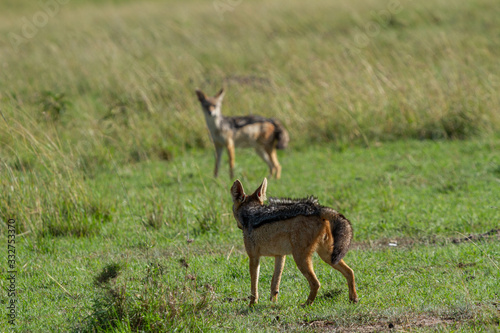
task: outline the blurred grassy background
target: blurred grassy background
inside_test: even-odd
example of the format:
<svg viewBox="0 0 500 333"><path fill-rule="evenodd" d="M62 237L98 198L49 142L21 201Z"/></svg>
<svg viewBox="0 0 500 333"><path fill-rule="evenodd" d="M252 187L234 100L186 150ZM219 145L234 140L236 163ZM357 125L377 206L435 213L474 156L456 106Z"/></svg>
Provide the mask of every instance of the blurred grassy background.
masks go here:
<svg viewBox="0 0 500 333"><path fill-rule="evenodd" d="M96 5L87 1L70 1L59 8L46 24L36 28L32 38L24 38L23 29L44 11L43 6L28 1L2 2L0 24L2 71L0 87L3 114L6 120L1 125L2 156L12 164L29 156L12 156L4 147L11 147L20 155L26 151L30 132L42 145L55 141L63 155L71 155L83 168L108 161L108 150L121 160L166 159L189 148L210 146L203 118L193 91L197 86L211 94L224 85L228 92L223 108L225 115L254 113L280 118L291 133L293 147L307 147L310 143L329 142L335 145L370 144L377 141L407 138L427 139L466 138L494 133L500 129L500 70L498 64L500 41L496 27L500 24L500 8L494 0L401 2L393 9L393 2L357 0L347 3L320 1L309 3L298 1L287 2L243 1L224 12L216 10L215 2L191 0L181 2L125 1L117 7L112 0ZM13 33L24 39L13 42Z"/></svg>

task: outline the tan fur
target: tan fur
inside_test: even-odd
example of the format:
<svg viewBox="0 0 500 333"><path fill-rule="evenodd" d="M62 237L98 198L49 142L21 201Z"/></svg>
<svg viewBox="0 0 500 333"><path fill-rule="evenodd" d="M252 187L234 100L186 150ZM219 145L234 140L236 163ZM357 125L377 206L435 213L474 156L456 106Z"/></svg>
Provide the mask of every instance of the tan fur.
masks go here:
<svg viewBox="0 0 500 333"><path fill-rule="evenodd" d="M231 126L232 120L239 117L224 117L221 113L221 105L225 90L221 89L214 97L208 97L200 90L195 90L201 104L215 149L216 155L214 171L214 177L218 176L223 149L226 149L229 157L229 175L232 180L234 176L235 147L248 148L254 148L259 157L263 159L269 167L270 175L279 179L281 175L281 166L278 161L276 150L277 142L277 131L280 131L286 138L284 146L288 143L288 134L284 128L276 121L270 119L253 123L237 128Z"/></svg>
<svg viewBox="0 0 500 333"><path fill-rule="evenodd" d="M244 243L249 259L251 282L251 288L250 305L256 304L258 299L258 281L260 256L270 256L275 257L275 267L271 285L271 301L276 301L279 290L279 286L286 255L292 254L296 265L309 282L310 292L306 304L311 304L314 300L320 287L320 283L315 274L312 263L312 255L316 251L321 259L343 274L347 281L349 290L349 298L353 303L358 301L355 285L354 273L342 259L336 264L332 263L332 254L335 243L331 229L332 220L337 213L333 210L328 208L319 216L300 216L263 225L257 228L245 227L243 222L238 220L238 211L246 205L263 204L266 196L267 181L265 178L263 183L250 197L244 193L243 186L239 180L235 181L231 189L233 201L233 212L239 228L243 230ZM337 239L338 244L342 241Z"/></svg>

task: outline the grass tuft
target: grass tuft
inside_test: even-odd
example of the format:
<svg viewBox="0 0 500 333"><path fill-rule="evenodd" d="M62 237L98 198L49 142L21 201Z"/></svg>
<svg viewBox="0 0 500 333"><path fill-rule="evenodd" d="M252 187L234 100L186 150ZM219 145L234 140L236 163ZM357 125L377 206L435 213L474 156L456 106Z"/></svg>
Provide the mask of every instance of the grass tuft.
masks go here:
<svg viewBox="0 0 500 333"><path fill-rule="evenodd" d="M120 266L116 264L107 265L101 274L95 278L98 283L92 306L92 313L78 330L82 332L103 332L111 330L124 330L138 332L144 331L151 332L162 332L178 330L188 330L199 329L204 326L195 320L196 316L203 314L210 310L212 297L211 289L205 287L197 291L195 279L186 279L187 283L182 289L172 288L163 283L163 266L149 263L145 275L141 280L141 286L131 286L131 284L112 281L116 277Z"/></svg>

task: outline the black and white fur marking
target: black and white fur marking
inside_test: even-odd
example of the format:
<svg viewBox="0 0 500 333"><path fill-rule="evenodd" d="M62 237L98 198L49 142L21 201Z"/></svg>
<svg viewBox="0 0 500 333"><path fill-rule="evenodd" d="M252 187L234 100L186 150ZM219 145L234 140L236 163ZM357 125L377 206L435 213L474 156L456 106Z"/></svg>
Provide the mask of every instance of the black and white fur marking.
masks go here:
<svg viewBox="0 0 500 333"><path fill-rule="evenodd" d="M298 216L320 216L321 210L325 207L320 205L318 199L312 196L300 199L280 198L269 198L267 205L253 205L247 206L239 212L239 218L244 228L257 228L265 224L271 223L288 219Z"/></svg>

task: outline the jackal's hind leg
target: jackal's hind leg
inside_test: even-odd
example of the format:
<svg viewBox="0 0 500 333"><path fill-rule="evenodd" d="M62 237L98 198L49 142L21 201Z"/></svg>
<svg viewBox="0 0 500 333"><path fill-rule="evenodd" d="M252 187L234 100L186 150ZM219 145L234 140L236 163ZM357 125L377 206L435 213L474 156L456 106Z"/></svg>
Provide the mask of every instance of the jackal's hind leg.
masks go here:
<svg viewBox="0 0 500 333"><path fill-rule="evenodd" d="M265 148L261 146L256 148L256 152L268 166L270 175L270 177L275 176L276 172L276 170L274 164L270 155L266 150Z"/></svg>
<svg viewBox="0 0 500 333"><path fill-rule="evenodd" d="M312 256L306 248L305 251L301 251L300 253L294 251L293 256L298 268L308 281L310 286L310 293L306 302L304 305L308 305L312 304L317 295L319 289L321 285L313 269L312 260Z"/></svg>
<svg viewBox="0 0 500 333"><path fill-rule="evenodd" d="M335 269L341 272L342 274L346 279L348 284L349 292L349 298L351 302L356 303L358 302L358 298L355 286L355 279L353 270L342 260L337 264L332 266Z"/></svg>
<svg viewBox="0 0 500 333"><path fill-rule="evenodd" d="M321 259L335 269L342 273L342 275L346 278L349 290L349 298L351 302L356 303L358 302L358 297L356 292L355 283L355 279L353 270L342 260L338 263L336 265L332 265L331 259L331 255L333 250L333 245L326 241L318 247L317 252Z"/></svg>
<svg viewBox="0 0 500 333"><path fill-rule="evenodd" d="M274 172L274 176L277 178L275 179L280 179L281 173L281 166L278 161L276 149L273 149L269 154L272 162L273 164Z"/></svg>
<svg viewBox="0 0 500 333"><path fill-rule="evenodd" d="M271 294L270 299L273 303L274 302L278 299L277 298L279 292L279 288L281 277L285 263L286 256L275 256L275 265L274 272L271 285Z"/></svg>

